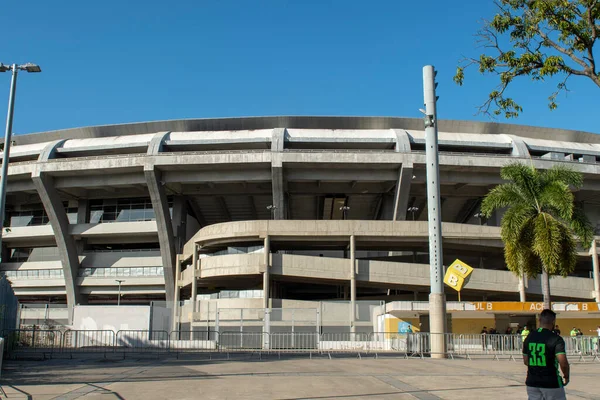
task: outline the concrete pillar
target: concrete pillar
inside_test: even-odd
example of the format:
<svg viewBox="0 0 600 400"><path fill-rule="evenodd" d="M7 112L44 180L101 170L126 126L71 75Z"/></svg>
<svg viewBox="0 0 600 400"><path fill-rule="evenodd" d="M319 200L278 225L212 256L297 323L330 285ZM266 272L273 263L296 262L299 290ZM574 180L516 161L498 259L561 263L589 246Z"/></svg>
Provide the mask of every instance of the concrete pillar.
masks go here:
<svg viewBox="0 0 600 400"><path fill-rule="evenodd" d="M196 272L198 268L199 260L199 255L198 246L194 244L194 248L192 260L192 279L191 292L192 308L192 312L196 313L197 303L197 283Z"/></svg>
<svg viewBox="0 0 600 400"><path fill-rule="evenodd" d="M186 197L179 195L174 197L173 201L172 224L172 228L174 233L175 241L175 247L176 253L181 253L186 240L187 202Z"/></svg>
<svg viewBox="0 0 600 400"><path fill-rule="evenodd" d="M74 239L69 232L69 222L61 199L55 187L53 178L42 171L43 164L53 157L57 148L61 146L65 140L60 140L48 144L42 151L38 159L38 163L34 164L33 170L31 175L33 183L45 209L52 227L56 243L59 253L65 281L65 288L69 313L69 323L72 323L72 318L73 306L81 303L83 299L79 292L75 279L77 278L79 266L79 261L76 244Z"/></svg>
<svg viewBox="0 0 600 400"><path fill-rule="evenodd" d="M178 329L177 324L179 320L179 315L181 314L180 299L180 291L179 280L181 276L181 265L182 261L180 257L177 255L176 260L175 289L174 292L172 318L172 331L177 331Z"/></svg>
<svg viewBox="0 0 600 400"><path fill-rule="evenodd" d="M267 235L264 239L264 258L263 263L264 261L263 284L263 308L268 310L269 306L269 296L270 274L270 237Z"/></svg>
<svg viewBox="0 0 600 400"><path fill-rule="evenodd" d="M275 208L273 212L273 219L279 220L287 218L286 217L285 184L283 174L282 156L284 148L285 138L285 128L275 128L272 133L272 139L271 150L272 164L271 168L272 174L272 191L273 199L272 204Z"/></svg>
<svg viewBox="0 0 600 400"><path fill-rule="evenodd" d="M445 358L446 345L445 336L447 320L447 317L444 312L445 308L446 297L444 292L440 293L430 293L429 298L430 322L431 342L431 349L440 349L442 353L431 354L431 358Z"/></svg>
<svg viewBox="0 0 600 400"><path fill-rule="evenodd" d="M87 223L90 209L89 208L89 201L86 199L79 199L78 202L77 220L77 224L83 224Z"/></svg>
<svg viewBox="0 0 600 400"><path fill-rule="evenodd" d="M399 171L398 182L397 180L394 202L394 210L393 221L406 220L406 216L409 198L410 198L410 191L413 173L413 163L403 163Z"/></svg>
<svg viewBox="0 0 600 400"><path fill-rule="evenodd" d="M161 173L151 164L146 164L144 169L147 185L155 214L160 248L163 264L166 298L171 300L174 296L175 280L175 256L176 254L171 219L165 190L160 180ZM167 306L169 306L169 301L167 300Z"/></svg>
<svg viewBox="0 0 600 400"><path fill-rule="evenodd" d="M169 136L171 132L159 132L153 136L148 146L147 155L149 156L148 161L144 166L144 173L156 220L159 242L163 264L166 297L167 301L167 307L171 307L170 300L174 298L175 286L175 259L176 255L172 223L165 189L161 181L161 172L155 168L153 161L153 157L159 155L165 142Z"/></svg>
<svg viewBox="0 0 600 400"><path fill-rule="evenodd" d="M593 275L594 293L594 297L596 302L600 303L600 269L598 259L597 244L594 238L590 251L592 257Z"/></svg>
<svg viewBox="0 0 600 400"><path fill-rule="evenodd" d="M519 277L519 283L518 287L519 291L520 302L526 302L526 292L525 288L526 284L525 282L525 278L524 274L521 274Z"/></svg>
<svg viewBox="0 0 600 400"><path fill-rule="evenodd" d="M355 236L351 234L350 239L350 328L352 334L356 332L355 320L356 322L356 257L355 259L356 253Z"/></svg>

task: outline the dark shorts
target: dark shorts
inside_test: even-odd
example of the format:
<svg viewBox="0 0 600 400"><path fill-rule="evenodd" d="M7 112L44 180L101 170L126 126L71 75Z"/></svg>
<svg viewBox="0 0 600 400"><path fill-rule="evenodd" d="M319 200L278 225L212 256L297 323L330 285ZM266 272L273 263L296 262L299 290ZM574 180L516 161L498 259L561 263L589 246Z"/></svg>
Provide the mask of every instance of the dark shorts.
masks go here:
<svg viewBox="0 0 600 400"><path fill-rule="evenodd" d="M527 386L528 400L566 400L566 396L564 388L540 388Z"/></svg>

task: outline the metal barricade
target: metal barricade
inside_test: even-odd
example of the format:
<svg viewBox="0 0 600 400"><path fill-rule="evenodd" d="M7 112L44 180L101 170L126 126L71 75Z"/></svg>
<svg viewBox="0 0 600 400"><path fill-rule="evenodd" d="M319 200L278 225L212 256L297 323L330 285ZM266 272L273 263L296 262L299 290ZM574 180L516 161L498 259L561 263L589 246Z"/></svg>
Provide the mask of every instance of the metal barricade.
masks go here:
<svg viewBox="0 0 600 400"><path fill-rule="evenodd" d="M407 356L412 357L418 356L422 358L430 352L430 333L407 333Z"/></svg>
<svg viewBox="0 0 600 400"><path fill-rule="evenodd" d="M203 331L173 331L170 333L169 348L170 352L181 353L210 352L218 351L218 332L205 330Z"/></svg>
<svg viewBox="0 0 600 400"><path fill-rule="evenodd" d="M379 353L402 354L407 357L407 333L383 332L374 332L369 335L370 346L369 350L377 356Z"/></svg>
<svg viewBox="0 0 600 400"><path fill-rule="evenodd" d="M62 351L66 353L104 353L113 352L115 347L115 340L116 336L114 331L110 330L66 330L63 336Z"/></svg>
<svg viewBox="0 0 600 400"><path fill-rule="evenodd" d="M123 353L164 353L169 351L169 333L166 331L129 330L120 330L116 333L115 342L115 351L123 351Z"/></svg>
<svg viewBox="0 0 600 400"><path fill-rule="evenodd" d="M45 356L60 352L62 345L62 341L63 335L61 331L55 330L19 329L5 330L1 333L5 340L5 349L8 357L16 357L17 355L24 355L34 353L41 353Z"/></svg>
<svg viewBox="0 0 600 400"><path fill-rule="evenodd" d="M331 353L355 353L359 355L362 353L367 353L370 349L370 339L369 334L365 333L323 333L320 338L319 349L322 352L326 353L331 357Z"/></svg>
<svg viewBox="0 0 600 400"><path fill-rule="evenodd" d="M595 336L573 336L569 337L564 337L567 356L576 357L581 361L586 361L588 357L595 361L600 361L600 352L599 348L600 344L600 338Z"/></svg>
<svg viewBox="0 0 600 400"><path fill-rule="evenodd" d="M293 333L289 332L277 332L269 334L269 350L276 352L306 352L311 353L319 350L320 335L315 332L297 332Z"/></svg>
<svg viewBox="0 0 600 400"><path fill-rule="evenodd" d="M269 336L267 333L259 332L233 332L228 331L219 333L219 351L230 352L259 351L262 352L265 348L265 344L269 344Z"/></svg>

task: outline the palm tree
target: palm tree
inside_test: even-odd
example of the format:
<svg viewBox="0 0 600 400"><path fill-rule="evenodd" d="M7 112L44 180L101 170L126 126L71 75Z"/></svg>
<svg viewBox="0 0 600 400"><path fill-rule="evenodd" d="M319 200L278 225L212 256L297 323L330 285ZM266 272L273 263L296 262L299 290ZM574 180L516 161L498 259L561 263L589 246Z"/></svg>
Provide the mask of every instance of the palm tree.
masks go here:
<svg viewBox="0 0 600 400"><path fill-rule="evenodd" d="M582 209L575 204L571 187L577 189L584 183L582 174L564 166L557 166L539 172L533 165L529 166L519 163L511 163L501 169L501 178L510 182L498 186L491 190L484 199L481 206L481 211L488 219L494 210L506 208L501 224L501 237L504 244L504 254L508 269L520 276L525 275L534 278L541 274L544 308L550 308L551 304L549 278L553 275L567 276L574 271L577 257L577 241L588 249L593 238L593 229Z"/></svg>

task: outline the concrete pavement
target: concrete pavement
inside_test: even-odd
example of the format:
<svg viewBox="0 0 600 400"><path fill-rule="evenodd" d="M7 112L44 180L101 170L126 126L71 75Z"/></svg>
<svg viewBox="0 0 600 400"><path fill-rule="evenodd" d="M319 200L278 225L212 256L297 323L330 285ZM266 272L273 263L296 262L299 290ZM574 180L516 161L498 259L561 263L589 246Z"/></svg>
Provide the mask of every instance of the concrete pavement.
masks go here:
<svg viewBox="0 0 600 400"><path fill-rule="evenodd" d="M386 358L374 359L358 359L348 358L326 359L290 358L281 360L275 359L240 358L229 360L187 359L71 360L5 362L1 384L9 399L195 399L284 399L289 400L312 399L420 399L424 400L447 399L526 399L524 381L525 366L517 362L482 360L431 360ZM572 381L567 390L569 400L600 399L600 363L572 363Z"/></svg>

